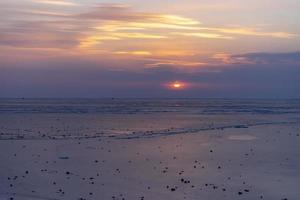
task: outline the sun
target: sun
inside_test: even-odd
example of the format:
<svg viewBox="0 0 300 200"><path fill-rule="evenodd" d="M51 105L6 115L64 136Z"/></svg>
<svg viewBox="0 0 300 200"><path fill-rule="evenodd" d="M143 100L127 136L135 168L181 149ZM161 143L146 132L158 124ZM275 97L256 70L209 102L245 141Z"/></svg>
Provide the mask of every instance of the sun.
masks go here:
<svg viewBox="0 0 300 200"><path fill-rule="evenodd" d="M182 88L182 84L180 83L173 83L172 87L173 86L175 88Z"/></svg>
<svg viewBox="0 0 300 200"><path fill-rule="evenodd" d="M171 89L176 89L177 90L184 89L185 85L183 82L175 81L176 82L171 82L169 85Z"/></svg>
<svg viewBox="0 0 300 200"><path fill-rule="evenodd" d="M165 89L172 90L185 90L190 88L191 86L191 84L187 82L181 81L175 80L177 81L172 81L164 83L163 86Z"/></svg>

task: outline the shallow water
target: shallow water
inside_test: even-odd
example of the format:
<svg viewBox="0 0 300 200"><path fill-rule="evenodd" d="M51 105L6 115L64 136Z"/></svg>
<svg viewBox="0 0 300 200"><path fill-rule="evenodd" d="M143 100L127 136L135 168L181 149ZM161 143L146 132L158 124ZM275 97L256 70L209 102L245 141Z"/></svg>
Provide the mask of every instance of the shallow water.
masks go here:
<svg viewBox="0 0 300 200"><path fill-rule="evenodd" d="M132 138L143 137L151 137L163 135L190 133L206 130L230 128L246 128L250 126L254 126L268 124L293 123L299 120L298 116L300 112L300 101L294 100L241 100L219 99L106 99L0 99L0 126L1 128L0 139L64 139L83 138L106 137Z"/></svg>

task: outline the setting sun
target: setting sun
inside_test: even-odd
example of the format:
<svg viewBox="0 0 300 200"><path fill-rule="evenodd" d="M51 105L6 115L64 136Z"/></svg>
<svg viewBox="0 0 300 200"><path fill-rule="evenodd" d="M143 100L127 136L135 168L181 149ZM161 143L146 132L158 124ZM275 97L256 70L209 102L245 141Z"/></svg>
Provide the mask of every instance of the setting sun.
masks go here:
<svg viewBox="0 0 300 200"><path fill-rule="evenodd" d="M185 88L186 84L182 82L176 81L175 82L171 82L169 85L169 88L172 89L177 89L175 90L184 89Z"/></svg>
<svg viewBox="0 0 300 200"><path fill-rule="evenodd" d="M175 88L182 88L182 84L180 83L174 83L173 86Z"/></svg>

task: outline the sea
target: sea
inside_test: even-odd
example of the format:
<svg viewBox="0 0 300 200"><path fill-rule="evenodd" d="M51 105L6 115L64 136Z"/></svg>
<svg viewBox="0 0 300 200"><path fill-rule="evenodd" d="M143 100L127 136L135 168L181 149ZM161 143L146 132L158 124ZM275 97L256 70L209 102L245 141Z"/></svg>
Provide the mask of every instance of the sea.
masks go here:
<svg viewBox="0 0 300 200"><path fill-rule="evenodd" d="M0 99L0 140L41 140L45 139L58 140L111 137L111 138L124 139L157 137L175 134L179 134L200 133L205 130L225 129L230 128L247 128L251 126L257 126L269 124L284 124L297 123L300 119L300 99L120 99L116 98L104 99L54 99L21 98L17 99Z"/></svg>

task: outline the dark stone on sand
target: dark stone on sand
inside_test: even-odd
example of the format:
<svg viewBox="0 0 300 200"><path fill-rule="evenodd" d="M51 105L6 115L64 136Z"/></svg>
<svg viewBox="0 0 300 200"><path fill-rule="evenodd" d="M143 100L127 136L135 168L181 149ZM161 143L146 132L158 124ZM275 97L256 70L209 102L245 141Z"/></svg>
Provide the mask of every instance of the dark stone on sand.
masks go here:
<svg viewBox="0 0 300 200"><path fill-rule="evenodd" d="M59 159L62 159L65 160L70 158L67 156L63 156L59 157Z"/></svg>
<svg viewBox="0 0 300 200"><path fill-rule="evenodd" d="M238 125L234 126L234 128L248 128L248 126L244 125Z"/></svg>

